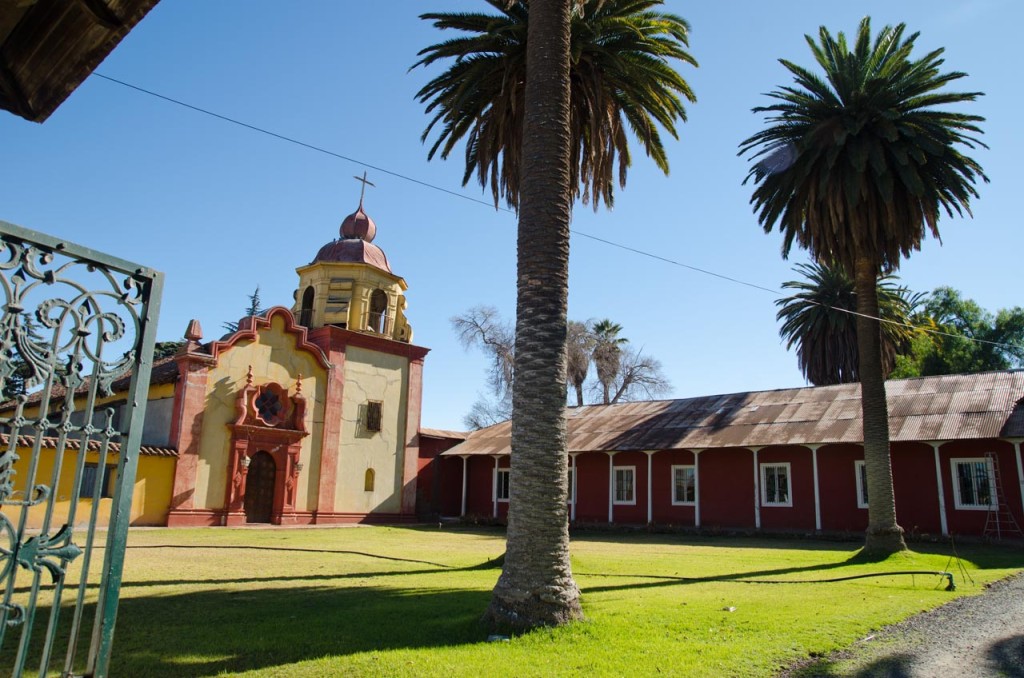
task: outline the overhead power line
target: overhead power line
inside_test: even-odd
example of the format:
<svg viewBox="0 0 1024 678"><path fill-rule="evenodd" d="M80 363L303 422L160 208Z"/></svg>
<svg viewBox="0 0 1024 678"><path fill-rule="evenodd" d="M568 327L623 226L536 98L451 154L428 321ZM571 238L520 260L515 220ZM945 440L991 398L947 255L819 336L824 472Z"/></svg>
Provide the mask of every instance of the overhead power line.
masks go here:
<svg viewBox="0 0 1024 678"><path fill-rule="evenodd" d="M504 212L515 214L514 210L387 169L313 144L248 123L100 73L94 72L94 76L130 89L249 130L354 164L452 196ZM629 246L574 229L569 229L572 234L664 263L743 286L775 295L781 295L782 291L746 281L721 273L688 264L641 249ZM974 342L1011 350L1020 350L1016 346L943 331L878 317L876 320L940 336L964 339ZM812 304L851 315L872 318L860 312L811 301Z"/></svg>

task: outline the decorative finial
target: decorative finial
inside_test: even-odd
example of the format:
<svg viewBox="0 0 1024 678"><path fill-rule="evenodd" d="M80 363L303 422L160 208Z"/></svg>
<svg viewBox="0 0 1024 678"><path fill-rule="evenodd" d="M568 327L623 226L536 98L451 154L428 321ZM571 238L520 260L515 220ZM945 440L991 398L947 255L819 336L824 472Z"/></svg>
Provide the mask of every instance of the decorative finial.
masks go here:
<svg viewBox="0 0 1024 678"><path fill-rule="evenodd" d="M249 365L246 377L246 387L252 387L254 378L252 365Z"/></svg>
<svg viewBox="0 0 1024 678"><path fill-rule="evenodd" d="M360 207L362 207L365 191L366 185L374 187L376 185L366 179L367 175L365 169L362 177L356 176L352 177L363 184L361 189L360 202Z"/></svg>
<svg viewBox="0 0 1024 678"><path fill-rule="evenodd" d="M203 338L202 329L198 319L191 319L188 324L184 336L185 339L191 342L198 342Z"/></svg>
<svg viewBox="0 0 1024 678"><path fill-rule="evenodd" d="M302 374L298 372L296 383L296 396L300 396L302 392Z"/></svg>

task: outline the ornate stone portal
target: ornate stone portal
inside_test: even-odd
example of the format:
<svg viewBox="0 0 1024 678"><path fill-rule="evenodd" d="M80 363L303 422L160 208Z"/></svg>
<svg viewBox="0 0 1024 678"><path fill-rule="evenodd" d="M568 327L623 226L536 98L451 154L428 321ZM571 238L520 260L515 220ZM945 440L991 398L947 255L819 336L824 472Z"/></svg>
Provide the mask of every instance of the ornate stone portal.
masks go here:
<svg viewBox="0 0 1024 678"><path fill-rule="evenodd" d="M277 383L253 384L253 369L250 365L245 386L238 394L236 404L238 417L229 426L232 432L231 447L228 463L227 511L225 521L228 526L262 521L277 524L296 522L295 511L296 482L303 467L299 459L302 439L308 435L304 425L306 401L301 392L301 374L295 382L295 394L289 397L286 390ZM258 476L254 473L253 484L249 486L249 472L257 455Z"/></svg>

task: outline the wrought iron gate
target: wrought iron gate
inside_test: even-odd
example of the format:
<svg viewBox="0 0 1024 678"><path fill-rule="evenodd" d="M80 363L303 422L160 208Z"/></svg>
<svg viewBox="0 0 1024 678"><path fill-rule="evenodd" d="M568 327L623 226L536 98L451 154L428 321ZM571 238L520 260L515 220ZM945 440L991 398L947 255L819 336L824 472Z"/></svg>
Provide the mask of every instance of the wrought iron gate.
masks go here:
<svg viewBox="0 0 1024 678"><path fill-rule="evenodd" d="M3 291L3 314L0 329L0 545L0 667L13 666L14 677L25 673L106 676L111 653L136 470L144 420L163 277L159 272L0 221L0 285ZM110 508L105 540L97 525Z"/></svg>

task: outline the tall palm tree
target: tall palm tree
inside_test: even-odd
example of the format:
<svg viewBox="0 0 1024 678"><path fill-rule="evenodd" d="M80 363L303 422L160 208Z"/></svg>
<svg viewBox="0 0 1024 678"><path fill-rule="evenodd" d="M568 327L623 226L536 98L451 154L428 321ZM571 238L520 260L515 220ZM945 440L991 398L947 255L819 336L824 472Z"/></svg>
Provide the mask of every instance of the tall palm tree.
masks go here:
<svg viewBox="0 0 1024 678"><path fill-rule="evenodd" d="M632 131L663 170L668 168L656 124L675 134L674 121L686 116L678 95L694 100L688 86L667 64L671 57L694 63L684 49L689 29L683 20L647 11L659 2L655 0L488 0L502 14L427 14L436 26L475 33L424 49L417 65L428 65L440 59L455 59L447 71L420 90L419 98L435 116L424 134L424 140L438 122L444 126L431 152L445 157L465 137L466 182L475 172L485 186L489 177L496 204L501 196L518 208L517 301L509 519L505 562L484 620L496 627L524 628L582 618L578 591L569 566L567 518L567 441L563 414L566 395L566 318L571 204L584 184L583 198L611 204L613 167L618 156L620 185L629 162L625 127ZM572 42L571 17L576 17L576 34L601 32L602 39ZM647 83L651 90L636 90L636 81ZM584 41L600 46L583 50ZM602 12L617 12L615 19Z"/></svg>
<svg viewBox="0 0 1024 678"><path fill-rule="evenodd" d="M960 150L978 147L979 116L935 108L951 104L958 107L977 98L981 93L940 91L948 84L965 76L961 72L940 73L942 48L914 60L911 55L918 33L905 37L905 25L883 28L872 42L869 18L863 19L851 46L842 32L834 38L825 27L820 27L818 40L805 36L824 78L786 60L780 61L793 75L796 83L769 93L776 103L753 110L769 114L769 126L741 143L740 154L749 153L756 162L746 176L756 184L751 201L766 233L777 226L783 235L783 256L787 256L794 243L808 249L816 259L835 261L854 278L857 298L857 330L862 401L864 450L868 477L869 521L865 549L877 555L905 548L901 530L896 521L889 451L888 414L882 369L876 281L880 273L897 269L902 258L917 249L928 231L937 238L940 213L970 214L969 199L978 196L974 181L987 178L978 164Z"/></svg>
<svg viewBox="0 0 1024 678"><path fill-rule="evenodd" d="M590 368L592 353L595 343L595 337L590 323L570 320L567 325L567 379L574 389L578 407L584 406L583 386L585 382Z"/></svg>
<svg viewBox="0 0 1024 678"><path fill-rule="evenodd" d="M676 120L687 120L683 99L694 103L695 97L687 83L670 64L671 59L697 66L687 49L690 26L680 16L652 11L662 0L576 0L571 19L570 106L570 191L573 199L581 195L583 202L613 204L615 178L623 188L631 161L628 138L631 132L646 152L667 175L669 167L658 126L676 138ZM452 58L450 67L419 90L417 97L433 116L423 135L424 142L436 128L440 129L427 157L447 157L465 138L465 184L476 174L482 186L490 186L496 206L502 196L512 208L519 202L523 159L521 140L525 110L526 65L528 48L529 4L521 0L487 0L501 14L473 13L432 13L421 15L440 29L452 29L469 34L422 49L413 68Z"/></svg>
<svg viewBox="0 0 1024 678"><path fill-rule="evenodd" d="M521 149L516 156L520 180L517 262L517 301L511 442L510 500L504 565L483 620L494 628L522 630L544 625L559 625L583 617L579 592L570 568L568 528L567 436L564 415L565 393L569 231L572 197L570 182L569 0L531 0L526 62Z"/></svg>
<svg viewBox="0 0 1024 678"><path fill-rule="evenodd" d="M833 263L798 264L794 269L806 279L782 283L784 288L797 291L794 295L776 300L778 307L777 320L782 321L779 334L786 342L787 350L797 346L798 365L806 379L816 386L859 382L856 318L856 297L853 279L840 267ZM894 368L897 354L908 349L915 332L908 323L922 297L897 284L898 276L884 274L877 283L882 338L881 342L883 378L888 378Z"/></svg>
<svg viewBox="0 0 1024 678"><path fill-rule="evenodd" d="M593 361L595 365L598 379L602 388L604 405L610 404L612 387L621 367L621 360L622 346L628 342L627 338L619 336L623 328L609 319L604 319L594 324L593 329L594 338Z"/></svg>

